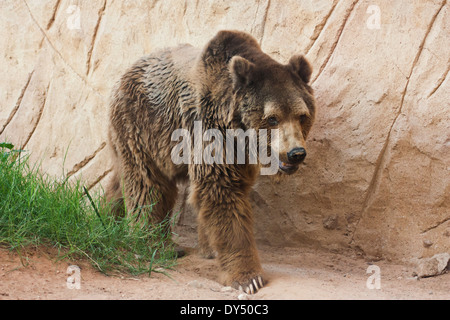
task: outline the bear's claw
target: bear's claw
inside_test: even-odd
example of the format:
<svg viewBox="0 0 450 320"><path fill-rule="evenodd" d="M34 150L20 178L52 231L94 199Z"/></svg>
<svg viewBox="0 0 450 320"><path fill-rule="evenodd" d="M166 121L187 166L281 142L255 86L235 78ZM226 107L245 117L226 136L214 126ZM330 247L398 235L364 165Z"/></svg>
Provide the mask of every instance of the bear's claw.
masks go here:
<svg viewBox="0 0 450 320"><path fill-rule="evenodd" d="M253 294L257 293L260 289L264 287L265 284L263 278L260 276L254 276L256 277L250 279L245 283L236 283L235 286L237 286L237 289L248 294Z"/></svg>

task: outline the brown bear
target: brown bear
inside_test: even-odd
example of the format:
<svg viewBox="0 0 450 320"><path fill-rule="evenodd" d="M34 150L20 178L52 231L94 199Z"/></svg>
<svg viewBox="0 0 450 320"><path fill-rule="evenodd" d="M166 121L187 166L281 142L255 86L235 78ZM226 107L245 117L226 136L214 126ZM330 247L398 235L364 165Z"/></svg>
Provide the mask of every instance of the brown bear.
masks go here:
<svg viewBox="0 0 450 320"><path fill-rule="evenodd" d="M115 177L107 190L107 198L117 200L119 210L125 207L127 212L139 212L139 216L155 223L161 222L172 211L177 195L177 182L190 181L190 202L198 212L198 231L200 252L208 258L216 254L220 266L222 283L252 294L264 286L265 282L253 234L253 218L249 194L254 183L262 168L261 163L235 163L228 161L218 161L207 164L193 160L195 152L183 154L192 160L188 163L176 163L172 162L173 150L180 144L171 137L176 130L183 129L193 134L196 122L201 123L203 130L216 129L225 136L228 129L277 130L276 142L278 147L273 153L277 153L276 170L285 174L293 174L306 157L305 141L314 121L315 107L313 91L309 85L312 69L306 59L300 55L292 57L287 65L278 63L262 51L257 41L249 34L237 31L221 31L201 50L188 45L163 50L142 58L125 73L114 90L110 107L109 138L115 160ZM225 153L216 152L214 156L225 157ZM269 139L268 145L271 149L275 142Z"/></svg>

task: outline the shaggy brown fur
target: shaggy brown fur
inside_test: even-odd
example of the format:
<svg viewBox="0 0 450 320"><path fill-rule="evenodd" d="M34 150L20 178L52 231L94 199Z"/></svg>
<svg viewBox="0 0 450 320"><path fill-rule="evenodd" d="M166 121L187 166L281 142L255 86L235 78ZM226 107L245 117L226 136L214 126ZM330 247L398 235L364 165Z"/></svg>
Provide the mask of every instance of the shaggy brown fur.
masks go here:
<svg viewBox="0 0 450 320"><path fill-rule="evenodd" d="M287 65L279 64L263 52L255 39L248 34L236 31L221 31L202 50L186 45L158 52L141 59L127 71L114 91L110 111L110 142L116 159L115 178L107 191L108 198L125 202L127 211L141 210L152 223L161 222L172 210L177 194L177 181L190 180L190 201L198 211L200 250L206 256L217 254L222 273L221 279L223 283L253 293L264 285L263 273L253 235L253 217L249 197L249 193L259 173L260 165L199 164L175 165L171 160L171 151L179 143L170 140L174 130L183 128L193 132L194 121L201 121L204 130L215 128L221 130L226 137L225 129L280 129L279 141L280 171L289 174L295 172L300 162L292 163L288 155L291 150L305 147L305 140L314 120L315 106L312 89L308 85L312 69L303 56L294 56ZM144 211L142 207L156 202L151 211Z"/></svg>

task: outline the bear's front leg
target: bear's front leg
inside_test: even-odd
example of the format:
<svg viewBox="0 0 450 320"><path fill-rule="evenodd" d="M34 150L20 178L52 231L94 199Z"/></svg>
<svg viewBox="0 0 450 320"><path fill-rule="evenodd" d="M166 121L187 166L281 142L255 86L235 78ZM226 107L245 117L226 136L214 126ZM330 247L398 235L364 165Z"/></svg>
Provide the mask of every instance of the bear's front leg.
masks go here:
<svg viewBox="0 0 450 320"><path fill-rule="evenodd" d="M260 262L253 234L253 219L251 206L247 195L233 188L228 188L224 189L217 185L209 186L201 185L194 189L196 194L193 197L193 201L199 203L199 230L202 237L202 242L208 241L209 245L216 251L221 270L220 280L225 285L234 287L250 294L256 293L265 283L263 276L263 271Z"/></svg>

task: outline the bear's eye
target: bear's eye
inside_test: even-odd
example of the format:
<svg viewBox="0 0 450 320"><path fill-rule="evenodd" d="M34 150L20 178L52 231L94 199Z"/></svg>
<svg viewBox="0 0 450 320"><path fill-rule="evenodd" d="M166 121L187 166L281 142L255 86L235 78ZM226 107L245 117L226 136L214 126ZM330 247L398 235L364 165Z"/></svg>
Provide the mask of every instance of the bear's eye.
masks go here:
<svg viewBox="0 0 450 320"><path fill-rule="evenodd" d="M268 118L268 124L271 126L277 126L279 123L277 118L275 117L272 117Z"/></svg>
<svg viewBox="0 0 450 320"><path fill-rule="evenodd" d="M303 124L307 121L308 118L307 115L302 115L300 118L300 123Z"/></svg>

